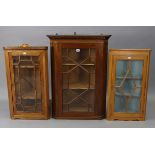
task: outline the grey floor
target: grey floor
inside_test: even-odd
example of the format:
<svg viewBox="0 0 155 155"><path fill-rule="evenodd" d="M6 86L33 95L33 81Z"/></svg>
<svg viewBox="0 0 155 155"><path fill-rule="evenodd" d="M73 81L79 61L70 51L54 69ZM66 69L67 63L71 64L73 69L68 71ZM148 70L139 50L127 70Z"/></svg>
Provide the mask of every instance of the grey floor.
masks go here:
<svg viewBox="0 0 155 155"><path fill-rule="evenodd" d="M54 119L44 120L11 120L9 117L9 112L8 105L7 101L1 101L0 104L0 128L154 128L155 126L155 103L153 100L154 97L149 96L148 98L147 111L146 121L108 121L104 119L105 120L58 120Z"/></svg>

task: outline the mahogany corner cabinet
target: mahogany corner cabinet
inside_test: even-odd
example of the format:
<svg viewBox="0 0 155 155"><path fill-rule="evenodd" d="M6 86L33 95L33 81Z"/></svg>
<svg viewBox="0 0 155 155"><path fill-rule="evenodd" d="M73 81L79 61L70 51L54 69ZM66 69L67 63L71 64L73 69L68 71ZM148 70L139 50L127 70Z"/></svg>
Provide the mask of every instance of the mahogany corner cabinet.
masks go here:
<svg viewBox="0 0 155 155"><path fill-rule="evenodd" d="M109 53L109 71L108 92L108 114L107 116L109 120L145 120L146 108L147 97L148 81L149 72L150 54L150 49L111 49Z"/></svg>
<svg viewBox="0 0 155 155"><path fill-rule="evenodd" d="M59 119L101 119L105 118L106 114L106 82L107 62L108 40L111 35L51 35L47 35L50 40L51 51L52 81L52 117Z"/></svg>
<svg viewBox="0 0 155 155"><path fill-rule="evenodd" d="M48 68L47 47L33 47L26 44L23 44L23 45L15 47L4 47L5 54L6 70L7 75L8 91L9 100L10 114L12 119L48 119L49 117L49 104L48 83Z"/></svg>

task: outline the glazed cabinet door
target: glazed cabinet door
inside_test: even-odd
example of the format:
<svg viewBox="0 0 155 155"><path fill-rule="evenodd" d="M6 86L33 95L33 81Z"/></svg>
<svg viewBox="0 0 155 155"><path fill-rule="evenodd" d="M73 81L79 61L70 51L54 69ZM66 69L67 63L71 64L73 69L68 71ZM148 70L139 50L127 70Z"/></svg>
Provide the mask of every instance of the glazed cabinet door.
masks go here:
<svg viewBox="0 0 155 155"><path fill-rule="evenodd" d="M6 52L6 56L8 59L8 65L9 70L8 72L10 76L11 84L10 82L11 88L11 94L12 100L10 109L12 112L12 116L13 118L40 119L44 119L48 118L48 88L47 84L48 79L47 74L47 55L46 51L32 51L34 50L29 51L25 50L24 51L20 50L22 51L16 51Z"/></svg>
<svg viewBox="0 0 155 155"><path fill-rule="evenodd" d="M59 62L57 62L57 75L58 79L57 84L57 90L59 90L58 95L58 100L57 113L60 117L64 117L66 116L72 118L77 117L81 118L87 116L94 116L98 113L98 109L103 102L99 97L100 91L100 89L97 83L99 73L99 69L98 69L100 64L98 59L101 51L99 47L94 44L60 44L59 47L57 58L60 57Z"/></svg>
<svg viewBox="0 0 155 155"><path fill-rule="evenodd" d="M141 53L136 55L136 54L132 55L132 53L125 55L125 51L123 55L117 55L111 56L110 61L111 64L109 73L110 71L109 88L109 100L108 102L109 106L108 117L112 119L135 120L143 120L145 115L146 103L147 83L148 73L149 57L145 54Z"/></svg>

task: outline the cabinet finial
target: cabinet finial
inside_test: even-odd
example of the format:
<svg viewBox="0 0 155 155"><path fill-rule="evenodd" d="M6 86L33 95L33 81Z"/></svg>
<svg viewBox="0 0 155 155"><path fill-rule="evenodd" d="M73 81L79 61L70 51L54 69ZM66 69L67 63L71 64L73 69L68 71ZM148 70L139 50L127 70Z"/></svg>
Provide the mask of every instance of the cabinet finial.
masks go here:
<svg viewBox="0 0 155 155"><path fill-rule="evenodd" d="M27 44L24 44L20 45L20 47L29 47L31 45Z"/></svg>

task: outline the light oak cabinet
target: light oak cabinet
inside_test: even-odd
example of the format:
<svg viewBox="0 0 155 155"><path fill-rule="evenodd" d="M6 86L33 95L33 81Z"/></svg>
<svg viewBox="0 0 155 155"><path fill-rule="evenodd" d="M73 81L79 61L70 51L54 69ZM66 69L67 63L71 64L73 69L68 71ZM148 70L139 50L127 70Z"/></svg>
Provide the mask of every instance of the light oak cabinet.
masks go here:
<svg viewBox="0 0 155 155"><path fill-rule="evenodd" d="M106 76L107 60L108 40L110 35L93 36L67 35L48 35L51 45L51 59L52 65L51 63L52 81L52 96L53 102L52 109L52 114L54 118L79 119L101 119L105 117L106 105Z"/></svg>
<svg viewBox="0 0 155 155"><path fill-rule="evenodd" d="M10 114L12 119L48 119L49 117L49 104L48 83L48 68L47 47L32 47L26 44L24 44L18 47L4 47L5 54L6 68L7 75L8 91L9 98Z"/></svg>
<svg viewBox="0 0 155 155"><path fill-rule="evenodd" d="M146 109L147 95L148 81L149 71L150 53L150 49L120 49L122 50L115 49L111 49L109 53L109 70L108 91L108 109L107 116L109 120L143 120L145 119Z"/></svg>

